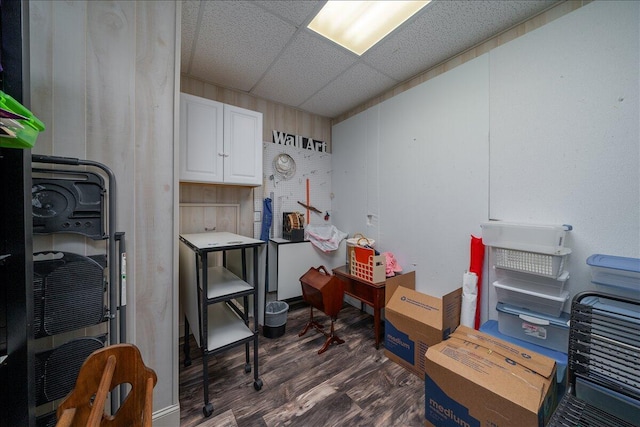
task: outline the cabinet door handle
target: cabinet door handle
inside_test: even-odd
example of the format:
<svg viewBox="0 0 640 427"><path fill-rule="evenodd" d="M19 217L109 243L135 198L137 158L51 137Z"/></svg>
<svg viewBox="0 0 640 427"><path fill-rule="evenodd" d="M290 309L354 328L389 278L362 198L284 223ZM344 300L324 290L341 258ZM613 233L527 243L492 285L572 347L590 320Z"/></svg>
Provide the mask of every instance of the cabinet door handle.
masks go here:
<svg viewBox="0 0 640 427"><path fill-rule="evenodd" d="M218 153L219 156L223 157L227 157L230 155L222 153Z"/></svg>

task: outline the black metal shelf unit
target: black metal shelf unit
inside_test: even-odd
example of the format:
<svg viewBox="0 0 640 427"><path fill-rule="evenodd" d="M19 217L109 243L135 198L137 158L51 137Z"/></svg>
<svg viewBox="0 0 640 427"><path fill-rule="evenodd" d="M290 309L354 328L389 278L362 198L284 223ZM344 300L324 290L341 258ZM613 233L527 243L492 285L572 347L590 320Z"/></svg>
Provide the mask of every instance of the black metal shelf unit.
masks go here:
<svg viewBox="0 0 640 427"><path fill-rule="evenodd" d="M210 232L180 235L180 288L185 317L184 365L188 367L191 363L189 339L191 326L195 340L202 351L204 404L203 413L205 417L211 416L214 408L209 399L208 357L244 344L245 348L245 373L251 372L250 355L250 344L253 343L254 381L253 385L256 391L262 390L263 382L259 377L258 348L258 324L257 320L259 292L258 277L258 248L266 242L227 232ZM241 256L241 278L227 269L227 252L239 252ZM247 261L246 254L250 249L253 254L253 283L247 282ZM209 265L209 257L217 252L222 254L222 266ZM249 321L249 298L253 297L253 307L254 319L252 328Z"/></svg>
<svg viewBox="0 0 640 427"><path fill-rule="evenodd" d="M0 261L0 427L17 426L33 427L35 422L34 399L34 382L32 324L33 303L32 296L32 267L31 262L32 242L31 205L28 196L31 186L31 150L8 148L0 148ZM22 25L25 2L18 0L3 0L0 5L0 57L2 68L0 75L0 87L5 93L22 103L23 84L22 71L23 30Z"/></svg>
<svg viewBox="0 0 640 427"><path fill-rule="evenodd" d="M26 195L30 192L31 183L30 165L30 150L0 148L0 199L1 210L0 227L0 308L0 375L0 426L33 426L35 418L33 331L32 265L31 260L32 244L31 207Z"/></svg>
<svg viewBox="0 0 640 427"><path fill-rule="evenodd" d="M67 251L53 250L42 251L33 254L34 339L69 333L73 337L61 345L35 353L36 407L64 398L73 388L81 365L92 352L106 345L126 341L126 318L124 233L115 232L116 205L115 178L109 167L97 162L64 157L33 155L31 202L32 206L34 235L66 234L78 236L82 245L87 237L94 241L104 241L104 252L88 256ZM36 417L38 427L55 425L55 410ZM117 408L118 392L112 396L112 411ZM106 328L90 329L87 337L85 329L105 323Z"/></svg>

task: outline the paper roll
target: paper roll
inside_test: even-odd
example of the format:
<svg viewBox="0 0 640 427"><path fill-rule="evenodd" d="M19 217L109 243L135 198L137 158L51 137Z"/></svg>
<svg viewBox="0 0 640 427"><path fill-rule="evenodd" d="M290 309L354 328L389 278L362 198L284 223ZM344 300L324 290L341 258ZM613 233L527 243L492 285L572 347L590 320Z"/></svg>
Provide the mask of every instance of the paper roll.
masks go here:
<svg viewBox="0 0 640 427"><path fill-rule="evenodd" d="M476 274L472 272L466 272L463 276L463 286L461 310L460 324L474 329L476 311L477 289L477 282L478 278Z"/></svg>

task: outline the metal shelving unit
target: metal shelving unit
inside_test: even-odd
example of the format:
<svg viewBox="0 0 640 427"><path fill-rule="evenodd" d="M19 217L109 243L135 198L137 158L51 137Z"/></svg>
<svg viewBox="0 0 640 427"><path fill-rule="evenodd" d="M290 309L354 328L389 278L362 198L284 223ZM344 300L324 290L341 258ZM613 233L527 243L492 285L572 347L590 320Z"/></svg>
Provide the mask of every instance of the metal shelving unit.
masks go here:
<svg viewBox="0 0 640 427"><path fill-rule="evenodd" d="M106 166L94 161L54 156L32 155L32 189L33 235L63 234L78 237L78 244L85 247L87 238L99 243L95 247L98 253L89 256L52 249L33 254L34 339L39 339L68 333L65 343L44 349L35 354L36 388L36 406L45 411L51 403L65 397L73 388L82 363L94 351L107 345L126 342L126 274L122 274L126 258L124 233L116 232L116 185L114 173ZM55 410L38 416L35 425L45 427L54 425L56 418ZM111 396L112 413L117 410L120 390L115 390Z"/></svg>
<svg viewBox="0 0 640 427"><path fill-rule="evenodd" d="M211 232L180 235L180 294L185 315L184 366L191 365L189 339L189 328L191 324L194 337L203 354L202 362L203 370L204 399L203 414L207 417L213 413L213 405L209 400L209 391L208 356L228 350L244 344L246 359L244 369L245 373L251 372L250 355L250 344L253 344L254 389L258 391L264 386L259 376L258 349L258 323L256 318L258 311L258 248L266 242L227 232ZM242 279L226 268L226 257L228 251L240 251L242 258ZM253 285L247 282L247 263L246 254L249 249L253 255ZM209 257L213 258L216 253L222 257L222 265L209 266ZM250 324L250 298L253 302L254 322Z"/></svg>

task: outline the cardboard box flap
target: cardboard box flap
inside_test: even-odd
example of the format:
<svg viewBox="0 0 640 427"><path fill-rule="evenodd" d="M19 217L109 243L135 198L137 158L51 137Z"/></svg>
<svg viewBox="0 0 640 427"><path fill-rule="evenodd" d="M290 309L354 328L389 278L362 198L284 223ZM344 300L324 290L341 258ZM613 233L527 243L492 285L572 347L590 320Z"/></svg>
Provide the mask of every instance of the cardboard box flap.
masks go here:
<svg viewBox="0 0 640 427"><path fill-rule="evenodd" d="M443 329L443 321L442 300L399 285L388 302L386 308L388 310L392 310L406 317L412 318L439 329Z"/></svg>
<svg viewBox="0 0 640 427"><path fill-rule="evenodd" d="M426 358L434 363L476 383L482 384L485 389L503 398L511 401L533 413L537 412L544 399L551 384L549 380L499 354L457 338L453 334L449 339L429 348L426 353Z"/></svg>
<svg viewBox="0 0 640 427"><path fill-rule="evenodd" d="M461 324L452 335L458 338L471 342L481 346L493 352L499 353L506 358L510 359L527 368L548 379L555 375L556 368L554 360L548 357L508 342L504 341L492 336L465 326Z"/></svg>
<svg viewBox="0 0 640 427"><path fill-rule="evenodd" d="M443 319L443 329L448 329L452 331L456 329L460 323L460 317L462 301L462 288L458 288L442 297L442 307L444 314Z"/></svg>
<svg viewBox="0 0 640 427"><path fill-rule="evenodd" d="M396 289L400 286L409 289L415 289L415 271L409 271L404 273L391 277L386 278L385 293L385 307L394 293Z"/></svg>

